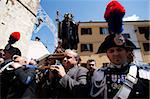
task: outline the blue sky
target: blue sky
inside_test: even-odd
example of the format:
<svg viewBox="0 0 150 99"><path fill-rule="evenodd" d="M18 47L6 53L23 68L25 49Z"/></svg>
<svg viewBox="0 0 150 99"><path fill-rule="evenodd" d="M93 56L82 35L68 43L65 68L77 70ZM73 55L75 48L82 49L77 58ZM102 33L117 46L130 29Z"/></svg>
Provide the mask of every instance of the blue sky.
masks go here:
<svg viewBox="0 0 150 99"><path fill-rule="evenodd" d="M103 15L104 17L104 14L106 6L111 0L41 0L41 5L42 7L53 21L56 26L57 26L55 20L56 16L56 12L58 9L61 15L60 18L61 21L63 19L63 15L66 13L72 13L74 16L74 20L77 22L86 22L91 20L94 21L105 21ZM125 20L150 20L150 10L149 12L150 6L150 0L118 0L125 8L126 9ZM48 50L52 53L54 50L54 37L48 27L44 26L43 26L39 32L34 34L33 35L32 39L34 39L36 35L37 36L41 38L41 40L46 47L47 45Z"/></svg>

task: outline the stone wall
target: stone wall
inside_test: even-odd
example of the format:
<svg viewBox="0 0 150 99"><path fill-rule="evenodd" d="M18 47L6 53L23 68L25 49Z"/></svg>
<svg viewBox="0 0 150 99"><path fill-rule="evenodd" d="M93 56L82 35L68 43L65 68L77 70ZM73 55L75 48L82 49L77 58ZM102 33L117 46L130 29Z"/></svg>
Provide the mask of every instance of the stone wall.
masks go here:
<svg viewBox="0 0 150 99"><path fill-rule="evenodd" d="M34 24L36 21L36 15L37 9L39 5L39 1L37 0L0 0L0 50L1 48L3 49L7 43L10 35L12 32L17 31L21 33L21 37L19 41L14 44L14 46L17 46L21 51L24 57L27 53L27 49L29 45L29 42L31 38L33 30Z"/></svg>

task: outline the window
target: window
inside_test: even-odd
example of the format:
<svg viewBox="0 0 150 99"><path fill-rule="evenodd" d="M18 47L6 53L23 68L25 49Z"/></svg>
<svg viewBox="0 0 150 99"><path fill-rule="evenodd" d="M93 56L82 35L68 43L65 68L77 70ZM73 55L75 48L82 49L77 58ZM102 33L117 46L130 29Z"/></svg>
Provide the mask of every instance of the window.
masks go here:
<svg viewBox="0 0 150 99"><path fill-rule="evenodd" d="M138 27L140 34L149 33L149 27Z"/></svg>
<svg viewBox="0 0 150 99"><path fill-rule="evenodd" d="M109 34L108 28L100 27L100 34Z"/></svg>
<svg viewBox="0 0 150 99"><path fill-rule="evenodd" d="M143 43L144 51L150 51L150 43Z"/></svg>
<svg viewBox="0 0 150 99"><path fill-rule="evenodd" d="M90 28L81 28L81 35L88 34L92 35L90 34L92 34L92 29Z"/></svg>
<svg viewBox="0 0 150 99"><path fill-rule="evenodd" d="M92 53L93 49L93 44L81 44L81 52L86 51L91 51Z"/></svg>
<svg viewBox="0 0 150 99"><path fill-rule="evenodd" d="M146 40L150 40L150 34L149 36L150 28L150 27L146 26L148 27L138 27L139 31L140 34L144 34L144 36Z"/></svg>
<svg viewBox="0 0 150 99"><path fill-rule="evenodd" d="M125 33L121 35L125 36L123 37L126 38L130 38L130 34L126 33Z"/></svg>

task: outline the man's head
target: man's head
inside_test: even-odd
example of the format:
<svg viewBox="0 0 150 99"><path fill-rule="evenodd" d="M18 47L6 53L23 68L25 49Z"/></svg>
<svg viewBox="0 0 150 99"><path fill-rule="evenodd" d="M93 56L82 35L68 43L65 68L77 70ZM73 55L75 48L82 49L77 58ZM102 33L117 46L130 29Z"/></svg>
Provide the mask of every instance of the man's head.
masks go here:
<svg viewBox="0 0 150 99"><path fill-rule="evenodd" d="M125 49L126 48L118 47L112 47L108 49L106 53L107 55L107 56L111 62L112 63L116 65L121 65L127 62L128 62L128 57L131 52Z"/></svg>
<svg viewBox="0 0 150 99"><path fill-rule="evenodd" d="M28 62L27 58L19 56L20 55L14 55L13 58L14 61L20 63L21 65L25 65L29 63Z"/></svg>
<svg viewBox="0 0 150 99"><path fill-rule="evenodd" d="M96 69L96 61L93 59L89 59L87 62L87 69L91 71L92 71Z"/></svg>
<svg viewBox="0 0 150 99"><path fill-rule="evenodd" d="M7 45L4 50L5 55L4 59L6 60L7 59L12 59L14 55L18 55L21 56L21 51L17 48L10 45Z"/></svg>
<svg viewBox="0 0 150 99"><path fill-rule="evenodd" d="M131 61L127 58L129 58L129 56L131 56L133 49L136 49L136 47L130 40L126 39L121 35L112 34L108 36L105 38L105 40L101 45L99 49L98 53L106 53L108 57L111 62L117 65L120 65L126 62L127 62Z"/></svg>
<svg viewBox="0 0 150 99"><path fill-rule="evenodd" d="M39 37L35 37L35 41L40 41L40 38Z"/></svg>
<svg viewBox="0 0 150 99"><path fill-rule="evenodd" d="M66 50L65 51L65 56L63 60L63 64L66 69L67 69L71 68L78 63L78 59L76 58L78 58L78 54L72 50L68 49Z"/></svg>

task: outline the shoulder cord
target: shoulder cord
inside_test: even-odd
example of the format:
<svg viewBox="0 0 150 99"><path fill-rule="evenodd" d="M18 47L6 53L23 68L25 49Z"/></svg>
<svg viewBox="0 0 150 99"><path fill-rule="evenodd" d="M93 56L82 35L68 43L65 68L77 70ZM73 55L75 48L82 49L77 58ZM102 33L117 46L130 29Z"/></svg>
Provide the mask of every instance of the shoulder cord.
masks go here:
<svg viewBox="0 0 150 99"><path fill-rule="evenodd" d="M95 80L94 82L94 79L92 79L92 84L90 94L92 97L96 97L97 96L105 89L106 89L106 76L104 76L103 80L102 80L100 85L97 85ZM99 88L99 91L96 91L98 92L94 94L93 91L94 86L97 88Z"/></svg>
<svg viewBox="0 0 150 99"><path fill-rule="evenodd" d="M9 63L5 65L5 66L0 69L0 73L1 73L8 67L15 62L9 62Z"/></svg>
<svg viewBox="0 0 150 99"><path fill-rule="evenodd" d="M114 99L127 99L132 89L134 84L136 84L138 79L136 78L137 74L137 66L135 65L131 66L130 65L129 72L127 75L126 80L120 89L117 93L113 98Z"/></svg>

